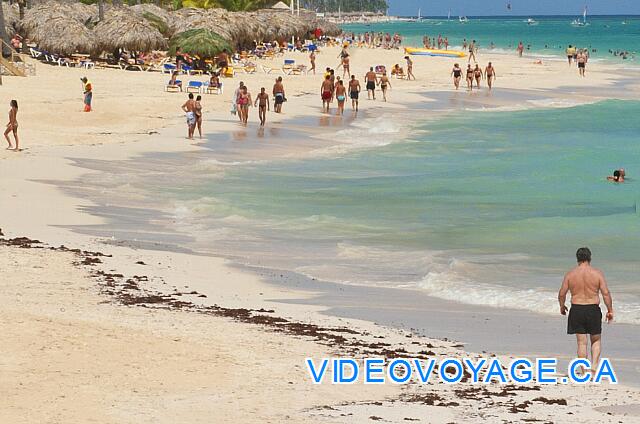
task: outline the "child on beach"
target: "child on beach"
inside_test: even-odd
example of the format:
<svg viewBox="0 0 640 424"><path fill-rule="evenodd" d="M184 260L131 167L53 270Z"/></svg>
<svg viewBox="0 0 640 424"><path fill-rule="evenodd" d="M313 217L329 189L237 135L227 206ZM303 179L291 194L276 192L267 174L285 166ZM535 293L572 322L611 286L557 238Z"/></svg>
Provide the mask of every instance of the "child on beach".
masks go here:
<svg viewBox="0 0 640 424"><path fill-rule="evenodd" d="M254 107L258 106L259 117L260 121L260 126L263 127L266 122L266 114L267 110L270 110L269 97L264 87L262 87L260 93L256 97Z"/></svg>
<svg viewBox="0 0 640 424"><path fill-rule="evenodd" d="M91 107L92 99L92 86L91 82L88 81L87 77L82 77L81 80L83 84L84 106L84 112L89 112L93 109Z"/></svg>
<svg viewBox="0 0 640 424"><path fill-rule="evenodd" d="M18 126L17 118L18 106L17 100L10 100L9 120L4 135L8 143L8 147L7 150L19 151ZM15 140L15 147L12 146L9 136L12 132Z"/></svg>

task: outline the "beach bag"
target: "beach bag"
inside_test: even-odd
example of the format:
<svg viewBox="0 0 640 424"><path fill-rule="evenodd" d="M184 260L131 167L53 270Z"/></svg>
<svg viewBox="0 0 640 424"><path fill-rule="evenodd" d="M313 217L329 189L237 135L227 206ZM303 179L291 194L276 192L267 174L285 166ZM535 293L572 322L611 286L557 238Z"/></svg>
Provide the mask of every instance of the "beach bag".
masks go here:
<svg viewBox="0 0 640 424"><path fill-rule="evenodd" d="M230 111L232 115L236 115L237 113L237 106L235 102L232 105L231 111Z"/></svg>

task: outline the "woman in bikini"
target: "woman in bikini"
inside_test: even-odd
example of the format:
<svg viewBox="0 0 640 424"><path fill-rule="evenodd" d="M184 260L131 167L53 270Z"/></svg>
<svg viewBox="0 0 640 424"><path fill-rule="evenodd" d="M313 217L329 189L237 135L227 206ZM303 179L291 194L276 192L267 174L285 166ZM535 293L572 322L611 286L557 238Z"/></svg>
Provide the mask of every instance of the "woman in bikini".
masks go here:
<svg viewBox="0 0 640 424"><path fill-rule="evenodd" d="M453 77L454 85L457 91L459 88L462 73L462 71L458 63L456 63L453 68L451 74Z"/></svg>
<svg viewBox="0 0 640 424"><path fill-rule="evenodd" d="M199 133L199 137L202 138L202 109L201 100L202 98L199 94L196 98L194 106L194 111L196 119L196 123L197 129Z"/></svg>
<svg viewBox="0 0 640 424"><path fill-rule="evenodd" d="M483 74L482 70L480 69L478 64L476 64L474 70L473 69L473 74L475 78L476 82L476 86L479 90L480 87L480 84Z"/></svg>
<svg viewBox="0 0 640 424"><path fill-rule="evenodd" d="M18 105L17 100L11 100L10 104L9 117L9 121L7 125L5 130L4 135L8 143L8 147L7 150L19 151L18 125L17 118L18 109ZM10 132L11 134L12 132L15 140L15 147L13 147L9 137Z"/></svg>
<svg viewBox="0 0 640 424"><path fill-rule="evenodd" d="M251 96L246 86L242 90L239 101L240 103L243 123L246 125L248 121L249 108L251 104Z"/></svg>
<svg viewBox="0 0 640 424"><path fill-rule="evenodd" d="M337 83L335 91L336 97L338 104L338 114L343 115L344 111L344 106L346 98L346 88L342 80L341 80Z"/></svg>
<svg viewBox="0 0 640 424"><path fill-rule="evenodd" d="M472 91L473 87L474 71L471 67L470 63L466 71L466 77L468 89Z"/></svg>
<svg viewBox="0 0 640 424"><path fill-rule="evenodd" d="M391 88L390 80L387 76L386 72L383 72L383 75L380 80L380 87L383 94L383 98L385 103L387 101L386 92L387 92L387 88Z"/></svg>

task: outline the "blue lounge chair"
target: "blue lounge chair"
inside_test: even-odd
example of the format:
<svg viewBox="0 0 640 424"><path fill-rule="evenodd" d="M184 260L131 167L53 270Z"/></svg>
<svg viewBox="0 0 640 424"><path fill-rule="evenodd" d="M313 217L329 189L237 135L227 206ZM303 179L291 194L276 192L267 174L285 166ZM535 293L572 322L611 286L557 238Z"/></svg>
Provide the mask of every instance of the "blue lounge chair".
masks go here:
<svg viewBox="0 0 640 424"><path fill-rule="evenodd" d="M175 84L170 84L169 81L165 87L165 91L168 92L173 90L182 92L182 81L176 79Z"/></svg>
<svg viewBox="0 0 640 424"><path fill-rule="evenodd" d="M203 82L199 81L189 81L188 85L186 89L186 92L195 92L200 93L202 90L204 85Z"/></svg>

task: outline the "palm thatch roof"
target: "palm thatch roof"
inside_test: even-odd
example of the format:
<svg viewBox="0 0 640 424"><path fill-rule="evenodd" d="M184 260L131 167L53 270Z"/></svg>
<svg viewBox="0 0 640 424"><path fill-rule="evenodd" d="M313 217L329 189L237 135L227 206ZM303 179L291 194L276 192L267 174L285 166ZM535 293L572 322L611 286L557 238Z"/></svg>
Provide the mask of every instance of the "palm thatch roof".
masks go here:
<svg viewBox="0 0 640 424"><path fill-rule="evenodd" d="M98 23L95 27L93 31L96 37L98 48L104 51L112 51L118 48L122 48L133 51L142 51L146 52L154 50L163 50L167 48L167 41L158 30L150 22L138 15L129 11L127 7L121 8L114 8L109 11L104 20Z"/></svg>
<svg viewBox="0 0 640 424"><path fill-rule="evenodd" d="M185 8L172 13L171 28L176 34L192 29L203 28L214 32L231 41L233 45L239 48L252 47L255 41L260 42L267 42L275 40L290 40L292 36L299 38L303 37L318 27L322 28L324 33L330 35L336 35L341 32L340 28L333 24L303 15L280 13L265 13L265 11L247 12L229 12L223 9L199 9Z"/></svg>
<svg viewBox="0 0 640 424"><path fill-rule="evenodd" d="M39 47L45 50L61 54L70 54L78 52L85 53L92 53L95 49L96 45L90 30L77 18L85 18L86 14L81 13L82 9L74 7L69 3L52 2L47 4L40 4L28 10L19 25L20 32L31 40L37 43Z"/></svg>
<svg viewBox="0 0 640 424"><path fill-rule="evenodd" d="M9 37L13 36L17 29L19 21L19 10L17 4L10 5L7 3L2 2L3 12L5 20L5 29L6 33Z"/></svg>
<svg viewBox="0 0 640 424"><path fill-rule="evenodd" d="M193 29L175 35L170 41L169 51L171 55L174 55L178 47L184 52L195 55L198 55L204 58L212 58L224 50L233 51L230 42L214 32L206 29Z"/></svg>
<svg viewBox="0 0 640 424"><path fill-rule="evenodd" d="M338 26L317 18L315 14L304 11L301 15L284 13L266 13L266 9L253 12L230 12L224 9L201 9L185 8L171 12L151 4L117 7L105 3L105 20L98 22L98 5L88 5L72 0L48 0L36 4L26 11L25 19L19 23L17 6L3 5L9 35L13 32L12 27L17 27L22 34L51 50L61 53L93 49L97 52L114 50L120 47L130 50L147 51L167 48L166 38L193 29L205 29L228 41L235 48L253 47L254 42L287 41L293 36L300 39L319 27L328 35L338 35L341 31ZM50 24L50 18L55 25Z"/></svg>

